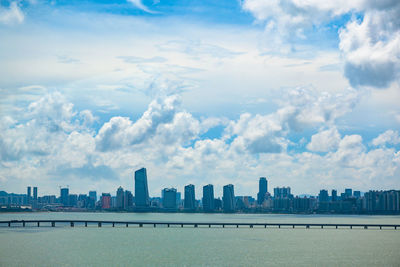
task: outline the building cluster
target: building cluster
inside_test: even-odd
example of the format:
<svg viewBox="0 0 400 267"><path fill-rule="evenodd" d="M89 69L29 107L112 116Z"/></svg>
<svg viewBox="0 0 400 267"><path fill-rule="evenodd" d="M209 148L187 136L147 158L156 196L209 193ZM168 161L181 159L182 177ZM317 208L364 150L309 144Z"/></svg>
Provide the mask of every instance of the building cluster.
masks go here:
<svg viewBox="0 0 400 267"><path fill-rule="evenodd" d="M273 197L268 190L268 180L264 177L260 177L257 200L250 196L235 196L233 184L224 185L222 199L214 197L214 186L210 184L203 186L201 201L196 199L195 186L191 184L184 186L184 200L181 199L181 193L174 188L164 188L161 193L161 197L149 197L146 168L136 170L134 176L134 195L129 191L119 187L113 196L109 193L102 193L98 199L96 191L91 191L87 194L70 194L69 188L60 188L60 196L50 195L39 197L37 187L33 187L33 194L31 186L27 187L27 194L9 194L0 190L0 210L4 210L21 207L36 210L94 210L127 211L202 212L265 212L288 213L333 213L364 214L400 214L400 190L378 191L370 191L363 194L359 191L345 188L345 192L338 195L337 190L332 190L330 196L328 190L320 190L319 196L292 196L290 187L277 187L273 189Z"/></svg>

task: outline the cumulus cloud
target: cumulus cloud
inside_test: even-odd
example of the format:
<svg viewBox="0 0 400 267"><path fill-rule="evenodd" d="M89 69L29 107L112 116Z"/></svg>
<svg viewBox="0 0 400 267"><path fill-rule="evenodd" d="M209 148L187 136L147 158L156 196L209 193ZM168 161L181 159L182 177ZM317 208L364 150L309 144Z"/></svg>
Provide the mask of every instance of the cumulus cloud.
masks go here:
<svg viewBox="0 0 400 267"><path fill-rule="evenodd" d="M395 145L400 144L400 137L398 131L388 130L387 131L381 134L372 141L372 144L375 146L385 146L386 144Z"/></svg>
<svg viewBox="0 0 400 267"><path fill-rule="evenodd" d="M311 137L311 142L307 145L307 149L311 151L322 152L327 152L332 151L337 149L341 139L338 131L336 127L332 127L332 128L325 130L323 130L315 134Z"/></svg>
<svg viewBox="0 0 400 267"><path fill-rule="evenodd" d="M340 44L339 46L345 57L345 75L353 86L360 86L364 85L371 86L378 88L386 88L392 82L398 80L400 71L400 24L398 21L400 14L400 2L396 1L383 1L387 5L374 5L366 11L362 19L349 22L346 26L340 33Z"/></svg>
<svg viewBox="0 0 400 267"><path fill-rule="evenodd" d="M138 144L153 136L159 125L169 123L173 120L180 102L179 97L174 95L161 99L157 99L151 102L148 108L141 117L134 124L129 118L123 117L112 117L109 122L105 123L101 128L96 138L96 147L101 151L105 151L117 149L123 146Z"/></svg>
<svg viewBox="0 0 400 267"><path fill-rule="evenodd" d="M0 4L0 23L7 24L19 24L23 22L25 17L24 14L19 6L18 1L14 1L10 2L9 7L5 7Z"/></svg>
<svg viewBox="0 0 400 267"><path fill-rule="evenodd" d="M267 1L259 0L245 0L242 4L243 9L249 12L261 23L265 23L265 29L270 49L277 49L283 52L290 52L296 39L307 39L307 33L329 24L331 19L348 14L354 15L352 20L339 31L339 47L344 56L345 74L352 86L370 86L378 88L386 88L394 81L398 81L400 70L400 25L398 18L400 14L400 2L393 0L382 1L368 0L344 1L319 1L309 0L305 1L293 0L286 1L278 0Z"/></svg>

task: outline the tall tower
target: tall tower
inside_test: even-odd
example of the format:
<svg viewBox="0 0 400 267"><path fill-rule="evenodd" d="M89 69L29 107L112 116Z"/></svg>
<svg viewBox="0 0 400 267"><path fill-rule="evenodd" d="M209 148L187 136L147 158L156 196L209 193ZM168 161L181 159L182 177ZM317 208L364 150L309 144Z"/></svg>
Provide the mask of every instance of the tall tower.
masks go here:
<svg viewBox="0 0 400 267"><path fill-rule="evenodd" d="M265 177L260 177L259 182L259 191L257 195L257 203L260 205L264 202L265 196L268 191L268 183Z"/></svg>
<svg viewBox="0 0 400 267"><path fill-rule="evenodd" d="M37 187L33 187L33 200L36 201L38 200L38 188Z"/></svg>
<svg viewBox="0 0 400 267"><path fill-rule="evenodd" d="M117 189L116 198L116 207L119 209L123 209L124 207L124 191L122 187L121 186Z"/></svg>
<svg viewBox="0 0 400 267"><path fill-rule="evenodd" d="M150 204L149 197L147 179L147 175L146 168L142 168L136 171L135 172L135 201L136 207L149 207L149 202Z"/></svg>
<svg viewBox="0 0 400 267"><path fill-rule="evenodd" d="M177 201L176 203L177 195L177 190L174 188L166 188L164 189L163 190L163 200L162 198L163 208L166 209L176 209L177 207Z"/></svg>
<svg viewBox="0 0 400 267"><path fill-rule="evenodd" d="M211 184L209 184L203 187L203 210L206 212L210 212L214 211L215 207L214 202L214 194L213 185Z"/></svg>
<svg viewBox="0 0 400 267"><path fill-rule="evenodd" d="M231 212L235 211L235 202L234 187L232 184L228 184L223 187L223 210L226 212Z"/></svg>
<svg viewBox="0 0 400 267"><path fill-rule="evenodd" d="M67 188L61 188L60 191L60 201L64 206L68 206L69 204L69 189Z"/></svg>
<svg viewBox="0 0 400 267"><path fill-rule="evenodd" d="M190 210L194 210L195 208L195 186L191 184L187 185L186 185L184 189L184 208Z"/></svg>
<svg viewBox="0 0 400 267"><path fill-rule="evenodd" d="M30 204L31 202L31 188L29 185L27 188L27 203Z"/></svg>

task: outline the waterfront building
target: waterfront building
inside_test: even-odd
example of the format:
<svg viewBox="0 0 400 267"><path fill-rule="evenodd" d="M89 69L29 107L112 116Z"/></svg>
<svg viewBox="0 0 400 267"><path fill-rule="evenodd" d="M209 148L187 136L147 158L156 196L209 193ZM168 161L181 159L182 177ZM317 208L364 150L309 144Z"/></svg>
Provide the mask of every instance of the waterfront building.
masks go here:
<svg viewBox="0 0 400 267"><path fill-rule="evenodd" d="M130 209L133 205L133 196L131 191L125 190L124 197L124 209Z"/></svg>
<svg viewBox="0 0 400 267"><path fill-rule="evenodd" d="M89 200L88 207L92 209L94 209L96 207L97 197L97 192L95 191L89 191Z"/></svg>
<svg viewBox="0 0 400 267"><path fill-rule="evenodd" d="M147 175L146 168L142 168L136 171L135 172L135 203L136 207L149 207L150 202L149 201L149 197L147 179Z"/></svg>
<svg viewBox="0 0 400 267"><path fill-rule="evenodd" d="M333 189L331 194L332 194L331 198L332 202L336 202L338 199L337 194L337 190L335 190Z"/></svg>
<svg viewBox="0 0 400 267"><path fill-rule="evenodd" d="M37 187L33 187L33 200L36 201L38 200L38 188Z"/></svg>
<svg viewBox="0 0 400 267"><path fill-rule="evenodd" d="M164 210L165 209L177 209L176 197L177 191L175 188L167 188L163 189L163 197L162 202Z"/></svg>
<svg viewBox="0 0 400 267"><path fill-rule="evenodd" d="M213 212L215 208L214 201L214 192L213 185L211 184L207 184L209 185L203 186L203 197L202 201L203 207L203 211L208 212Z"/></svg>
<svg viewBox="0 0 400 267"><path fill-rule="evenodd" d="M192 184L188 184L190 185L186 185L184 189L184 208L188 210L193 210L196 208L195 203L196 205L195 194L195 186Z"/></svg>
<svg viewBox="0 0 400 267"><path fill-rule="evenodd" d="M60 203L64 205L64 206L68 206L69 204L69 188L61 188L60 191Z"/></svg>
<svg viewBox="0 0 400 267"><path fill-rule="evenodd" d="M263 201L264 202L266 195L266 194L268 191L268 183L265 177L260 177L259 182L259 191L257 195L257 201L258 205L262 205Z"/></svg>
<svg viewBox="0 0 400 267"><path fill-rule="evenodd" d="M352 189L348 188L346 189L345 190L345 198L349 198L353 196L352 191Z"/></svg>
<svg viewBox="0 0 400 267"><path fill-rule="evenodd" d="M124 207L124 191L122 187L121 186L117 189L116 198L116 208L119 209L123 209Z"/></svg>
<svg viewBox="0 0 400 267"><path fill-rule="evenodd" d="M108 193L103 193L101 197L101 205L102 209L110 209L111 207L111 195Z"/></svg>
<svg viewBox="0 0 400 267"><path fill-rule="evenodd" d="M69 194L68 201L68 205L74 207L76 207L78 203L78 196L75 194Z"/></svg>
<svg viewBox="0 0 400 267"><path fill-rule="evenodd" d="M30 204L31 202L31 188L29 185L27 188L27 204Z"/></svg>
<svg viewBox="0 0 400 267"><path fill-rule="evenodd" d="M278 187L274 188L274 197L277 198L290 198L292 197L291 192L291 188L289 187L285 187L279 188L281 187Z"/></svg>
<svg viewBox="0 0 400 267"><path fill-rule="evenodd" d="M223 187L223 208L224 212L234 212L235 210L235 202L234 187L232 184L228 184Z"/></svg>
<svg viewBox="0 0 400 267"><path fill-rule="evenodd" d="M361 196L361 192L359 191L355 191L354 190L353 195L355 198L360 198Z"/></svg>

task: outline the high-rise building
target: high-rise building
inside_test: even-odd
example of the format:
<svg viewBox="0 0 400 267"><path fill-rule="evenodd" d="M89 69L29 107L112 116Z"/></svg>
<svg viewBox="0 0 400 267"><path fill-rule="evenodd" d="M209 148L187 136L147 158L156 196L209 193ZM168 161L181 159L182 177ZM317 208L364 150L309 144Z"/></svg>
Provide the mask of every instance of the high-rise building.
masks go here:
<svg viewBox="0 0 400 267"><path fill-rule="evenodd" d="M346 198L348 198L352 197L353 193L352 195L352 189L351 188L347 188L346 190L345 188L345 194Z"/></svg>
<svg viewBox="0 0 400 267"><path fill-rule="evenodd" d="M101 200L101 205L102 209L110 209L111 207L111 195L108 193L102 193Z"/></svg>
<svg viewBox="0 0 400 267"><path fill-rule="evenodd" d="M96 191L89 191L89 200L88 207L94 209L96 206L97 199L97 195Z"/></svg>
<svg viewBox="0 0 400 267"><path fill-rule="evenodd" d="M319 202L327 202L329 201L329 197L328 192L327 190L320 190L319 197L318 195Z"/></svg>
<svg viewBox="0 0 400 267"><path fill-rule="evenodd" d="M184 189L184 208L188 210L194 210L195 208L195 186L192 184L188 184L190 185L186 185Z"/></svg>
<svg viewBox="0 0 400 267"><path fill-rule="evenodd" d="M360 198L361 196L361 192L359 191L355 191L354 190L353 195L355 198Z"/></svg>
<svg viewBox="0 0 400 267"><path fill-rule="evenodd" d="M61 188L60 191L60 203L64 205L64 206L68 206L69 204L69 188Z"/></svg>
<svg viewBox="0 0 400 267"><path fill-rule="evenodd" d="M175 188L167 188L163 189L163 197L162 201L163 205L163 208L168 209L176 209L177 207L176 197L177 191Z"/></svg>
<svg viewBox="0 0 400 267"><path fill-rule="evenodd" d="M76 207L78 203L78 195L74 194L69 194L68 199L68 205L74 207Z"/></svg>
<svg viewBox="0 0 400 267"><path fill-rule="evenodd" d="M142 168L136 171L135 172L135 201L136 207L149 207L150 202L149 199L146 168Z"/></svg>
<svg viewBox="0 0 400 267"><path fill-rule="evenodd" d="M289 187L281 187L283 188L276 187L278 188L274 188L274 197L277 198L291 198L291 188Z"/></svg>
<svg viewBox="0 0 400 267"><path fill-rule="evenodd" d="M333 188L332 193L331 199L332 197L331 201L332 199L332 202L336 202L338 199L337 194L337 190L334 190Z"/></svg>
<svg viewBox="0 0 400 267"><path fill-rule="evenodd" d="M228 184L223 187L223 208L224 212L231 212L235 211L235 202L234 187L232 184Z"/></svg>
<svg viewBox="0 0 400 267"><path fill-rule="evenodd" d="M133 196L131 192L132 191L125 190L124 197L124 209L128 209L132 207L133 205Z"/></svg>
<svg viewBox="0 0 400 267"><path fill-rule="evenodd" d="M267 181L265 177L261 177L259 180L259 191L257 195L257 203L260 205L264 202L266 194L268 191L268 185Z"/></svg>
<svg viewBox="0 0 400 267"><path fill-rule="evenodd" d="M122 187L121 186L117 189L116 198L116 208L119 209L123 209L124 207L124 191Z"/></svg>
<svg viewBox="0 0 400 267"><path fill-rule="evenodd" d="M37 187L33 187L33 200L36 201L38 200L38 188Z"/></svg>
<svg viewBox="0 0 400 267"><path fill-rule="evenodd" d="M203 197L202 201L203 207L203 211L207 212L211 212L214 211L215 207L214 202L214 194L213 185L211 184L209 184L203 187Z"/></svg>
<svg viewBox="0 0 400 267"><path fill-rule="evenodd" d="M30 204L31 202L31 188L29 185L27 188L27 203Z"/></svg>

